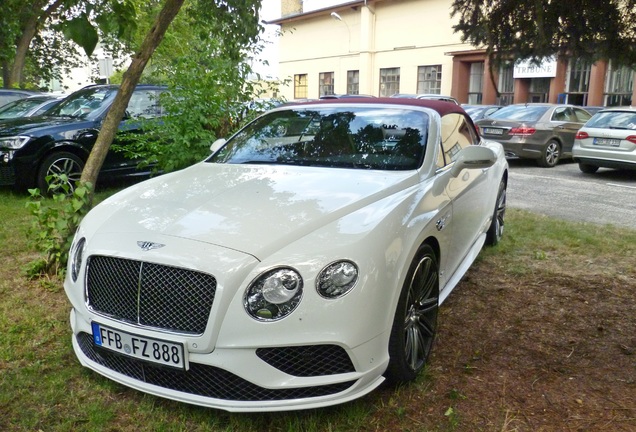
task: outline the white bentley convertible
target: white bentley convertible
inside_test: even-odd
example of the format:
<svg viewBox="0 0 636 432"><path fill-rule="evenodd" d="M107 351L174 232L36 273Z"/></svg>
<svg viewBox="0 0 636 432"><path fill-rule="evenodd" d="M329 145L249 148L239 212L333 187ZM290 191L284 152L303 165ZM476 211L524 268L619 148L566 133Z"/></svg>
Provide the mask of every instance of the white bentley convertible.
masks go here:
<svg viewBox="0 0 636 432"><path fill-rule="evenodd" d="M65 289L72 305L70 316L74 349L82 365L127 386L165 398L232 411L272 411L321 407L345 402L369 393L386 379L399 384L413 379L425 366L435 335L438 308L465 273L485 243L496 244L503 234L508 167L500 144L481 139L467 114L458 105L439 101L370 98L329 100L284 106L265 113L229 139L215 142L209 159L181 171L151 179L120 192L94 208L82 222L71 249Z"/></svg>

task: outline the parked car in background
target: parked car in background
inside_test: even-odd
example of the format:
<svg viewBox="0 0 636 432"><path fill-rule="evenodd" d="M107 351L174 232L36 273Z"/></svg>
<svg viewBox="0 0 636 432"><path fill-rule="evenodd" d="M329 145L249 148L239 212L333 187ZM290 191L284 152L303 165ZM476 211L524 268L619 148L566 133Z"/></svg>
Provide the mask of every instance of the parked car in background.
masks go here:
<svg viewBox="0 0 636 432"><path fill-rule="evenodd" d="M504 147L507 157L534 159L540 167L555 167L561 159L571 157L575 136L578 131L591 116L588 112L576 106L560 104L534 103L509 105L491 114L489 118L483 119L476 122L483 137L500 142Z"/></svg>
<svg viewBox="0 0 636 432"><path fill-rule="evenodd" d="M600 111L604 109L606 109L606 107L600 106L580 106L580 107L592 115L593 115Z"/></svg>
<svg viewBox="0 0 636 432"><path fill-rule="evenodd" d="M31 117L41 115L46 111L62 101L64 96L46 95L36 95L13 101L6 104L0 108L0 120L22 117Z"/></svg>
<svg viewBox="0 0 636 432"><path fill-rule="evenodd" d="M578 164L581 171L585 173L595 173L600 167L622 169L636 169L636 109L630 107L609 108L598 112L577 132L573 150L573 158Z"/></svg>
<svg viewBox="0 0 636 432"><path fill-rule="evenodd" d="M453 103L459 105L459 102L454 98L450 96L443 95L437 94L410 94L398 93L391 96L391 98L401 98L418 99L435 100L439 100Z"/></svg>
<svg viewBox="0 0 636 432"><path fill-rule="evenodd" d="M502 105L477 105L461 104L462 108L466 111L473 120L474 121L480 120L484 118L488 118L490 115L503 107Z"/></svg>
<svg viewBox="0 0 636 432"><path fill-rule="evenodd" d="M357 94L332 94L330 95L326 95L320 96L319 100L320 99L332 99L351 98L372 98L376 97L371 95Z"/></svg>
<svg viewBox="0 0 636 432"><path fill-rule="evenodd" d="M214 142L210 158L183 170L164 175L130 187L99 204L83 219L71 247L65 290L73 309L70 315L73 348L82 365L120 383L151 394L188 403L232 411L273 411L316 408L346 402L371 392L387 378L395 384L413 380L425 367L436 334L438 310L485 244L496 244L503 235L508 167L500 144L480 138L467 114L457 105L439 101L360 98L358 102L342 99L283 105L261 116L229 138Z"/></svg>
<svg viewBox="0 0 636 432"><path fill-rule="evenodd" d="M39 92L26 90L16 89L0 89L0 107L10 102L20 99L40 94Z"/></svg>
<svg viewBox="0 0 636 432"><path fill-rule="evenodd" d="M48 190L46 177L55 174L67 174L71 188L80 177L85 163L99 133L103 121L117 93L118 85L93 85L71 94L59 104L46 112L43 116L11 119L0 122L0 185L13 185L23 188L36 186L44 192ZM161 108L159 104L159 94L166 89L158 86L139 85L134 91L127 108L126 115L120 126L122 132L141 132L139 118L154 118L161 115ZM111 179L126 176L148 175L149 169L142 171L137 170L138 161L128 159L120 152L110 151L101 170L100 178ZM124 144L117 137L115 143Z"/></svg>

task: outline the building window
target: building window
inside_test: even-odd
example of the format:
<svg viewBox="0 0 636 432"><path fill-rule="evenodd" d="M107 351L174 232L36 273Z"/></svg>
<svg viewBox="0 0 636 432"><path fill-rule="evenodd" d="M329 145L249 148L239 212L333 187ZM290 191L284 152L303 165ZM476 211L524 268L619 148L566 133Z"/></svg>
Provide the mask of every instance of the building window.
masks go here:
<svg viewBox="0 0 636 432"><path fill-rule="evenodd" d="M499 73L498 88L500 94L497 104L505 106L512 104L514 100L514 63L506 63L500 67Z"/></svg>
<svg viewBox="0 0 636 432"><path fill-rule="evenodd" d="M319 96L332 95L334 94L334 73L332 72L319 73Z"/></svg>
<svg viewBox="0 0 636 432"><path fill-rule="evenodd" d="M484 74L484 62L474 62L476 63L471 63L470 68L469 86L468 93L468 104L482 104L482 94Z"/></svg>
<svg viewBox="0 0 636 432"><path fill-rule="evenodd" d="M589 88L591 69L591 64L589 61L580 59L571 59L569 65L567 85L566 103L577 105L587 105L587 99Z"/></svg>
<svg viewBox="0 0 636 432"><path fill-rule="evenodd" d="M426 93L433 94L441 94L441 89L442 65L432 65L430 66L418 66L418 72L417 93L420 94Z"/></svg>
<svg viewBox="0 0 636 432"><path fill-rule="evenodd" d="M634 70L627 66L618 66L610 62L606 77L604 106L628 106L632 105L632 97L634 85Z"/></svg>
<svg viewBox="0 0 636 432"><path fill-rule="evenodd" d="M306 99L307 97L308 86L307 83L307 74L299 74L294 76L294 99Z"/></svg>
<svg viewBox="0 0 636 432"><path fill-rule="evenodd" d="M381 68L380 71L380 82L379 97L388 97L393 95L399 93L400 75L400 68Z"/></svg>
<svg viewBox="0 0 636 432"><path fill-rule="evenodd" d="M359 94L359 71L357 70L351 70L347 72L347 94L355 94L355 95Z"/></svg>

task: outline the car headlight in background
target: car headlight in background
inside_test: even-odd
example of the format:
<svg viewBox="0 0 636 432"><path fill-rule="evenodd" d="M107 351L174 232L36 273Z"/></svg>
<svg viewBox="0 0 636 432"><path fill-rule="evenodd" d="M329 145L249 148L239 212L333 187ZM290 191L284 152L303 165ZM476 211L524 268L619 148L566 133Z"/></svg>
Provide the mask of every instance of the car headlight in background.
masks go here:
<svg viewBox="0 0 636 432"><path fill-rule="evenodd" d="M273 321L283 318L288 315L296 308L300 301L302 296L303 284L302 278L298 272L290 268L278 268L269 271L261 275L251 283L246 292L244 302L245 309L251 316L259 320L268 321Z"/></svg>
<svg viewBox="0 0 636 432"><path fill-rule="evenodd" d="M76 282L80 271L83 260L84 248L86 241L87 240L83 237L76 242L75 242L71 249L71 254L70 258L71 260L71 277L73 282Z"/></svg>
<svg viewBox="0 0 636 432"><path fill-rule="evenodd" d="M322 270L318 276L316 286L318 293L325 298L336 298L344 295L354 287L358 278L358 269L356 265L349 261L338 261L329 265Z"/></svg>
<svg viewBox="0 0 636 432"><path fill-rule="evenodd" d="M26 136L16 136L10 137L0 138L0 148L11 150L16 150L21 148L29 141L30 137Z"/></svg>

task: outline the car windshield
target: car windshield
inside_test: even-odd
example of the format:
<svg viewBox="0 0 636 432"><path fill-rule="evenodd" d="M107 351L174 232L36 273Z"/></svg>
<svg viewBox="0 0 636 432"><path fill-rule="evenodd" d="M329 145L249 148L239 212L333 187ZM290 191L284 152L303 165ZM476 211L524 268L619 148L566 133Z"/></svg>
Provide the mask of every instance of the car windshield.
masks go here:
<svg viewBox="0 0 636 432"><path fill-rule="evenodd" d="M0 108L0 119L7 119L11 118L22 117L32 109L42 103L45 99L21 99L9 103L1 107Z"/></svg>
<svg viewBox="0 0 636 432"><path fill-rule="evenodd" d="M409 170L418 168L424 156L429 118L426 113L407 109L376 107L353 108L344 106L335 108L307 108L299 107L271 112L257 119L240 131L219 151L209 158L208 162L239 164L280 164L345 168L391 170Z"/></svg>
<svg viewBox="0 0 636 432"><path fill-rule="evenodd" d="M607 111L603 112L600 112L594 115L585 125L585 127L598 128L621 129L636 130L636 112L616 111Z"/></svg>
<svg viewBox="0 0 636 432"><path fill-rule="evenodd" d="M549 108L548 106L515 105L509 105L489 115L489 119L513 120L530 122L533 121L538 121L541 117Z"/></svg>
<svg viewBox="0 0 636 432"><path fill-rule="evenodd" d="M46 112L46 115L68 117L92 119L103 112L103 108L113 99L117 91L117 88L96 88L84 91L80 91L71 95L54 108Z"/></svg>

